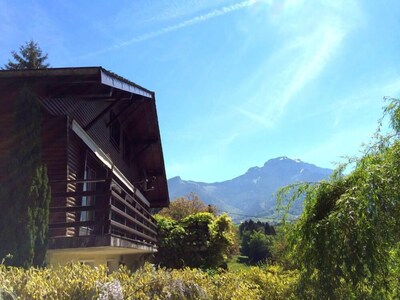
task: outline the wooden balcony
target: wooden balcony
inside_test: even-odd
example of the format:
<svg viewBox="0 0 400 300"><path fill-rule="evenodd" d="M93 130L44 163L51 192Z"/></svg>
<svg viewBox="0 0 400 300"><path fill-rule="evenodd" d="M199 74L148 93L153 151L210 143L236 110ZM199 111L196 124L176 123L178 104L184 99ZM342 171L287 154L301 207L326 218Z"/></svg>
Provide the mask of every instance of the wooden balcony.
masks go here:
<svg viewBox="0 0 400 300"><path fill-rule="evenodd" d="M65 182L53 182L52 184L63 184L69 187L70 192L60 193L53 193L50 210L49 233L49 249L56 249L111 246L124 247L138 247L142 249L155 249L157 238L157 228L155 220L148 211L148 206L141 199L118 183L116 178L108 179L76 180ZM88 190L89 185L97 187L92 190ZM61 203L66 205L56 206Z"/></svg>

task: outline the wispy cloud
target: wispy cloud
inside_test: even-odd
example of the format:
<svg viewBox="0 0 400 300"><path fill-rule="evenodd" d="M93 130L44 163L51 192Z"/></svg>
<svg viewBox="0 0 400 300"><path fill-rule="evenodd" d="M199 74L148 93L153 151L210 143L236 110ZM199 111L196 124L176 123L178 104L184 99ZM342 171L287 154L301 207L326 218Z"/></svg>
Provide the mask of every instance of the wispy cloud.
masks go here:
<svg viewBox="0 0 400 300"><path fill-rule="evenodd" d="M280 56L285 57L288 61L286 64L281 66L281 70L276 74L276 78L279 78L279 83L274 86L267 84L263 91L264 95L271 95L266 102L265 97L255 96L258 102L261 98L264 102L264 108L256 111L252 111L243 107L235 107L235 110L255 122L265 127L271 127L280 119L288 105L295 99L297 94L308 84L314 80L320 74L333 58L341 44L346 33L338 28L327 26L321 29L309 36L302 38L302 41L295 41L288 48L294 47L292 51L288 51ZM248 107L254 107L253 102ZM299 43L299 45L292 45L295 43ZM257 105L258 108L262 105Z"/></svg>
<svg viewBox="0 0 400 300"><path fill-rule="evenodd" d="M291 103L298 99L299 93L316 79L334 59L340 50L346 37L353 28L353 24L338 12L333 13L328 9L314 21L309 21L310 9L303 9L301 4L294 5L287 5L283 8L291 11L287 14L283 11L280 19L272 21L285 40L284 44L275 53L271 53L269 57L261 67L259 72L253 75L253 82L260 82L260 78L264 78L265 84L254 89L258 91L250 96L247 101L233 107L234 110L252 122L256 123L265 128L273 127L282 117ZM293 12L296 7L302 11ZM251 85L251 80L247 83Z"/></svg>
<svg viewBox="0 0 400 300"><path fill-rule="evenodd" d="M263 113L259 113L244 109L244 108L238 106L234 106L233 109L237 112L241 114L246 117L252 121L261 125L268 128L269 127L273 126L273 123L271 119L265 117Z"/></svg>
<svg viewBox="0 0 400 300"><path fill-rule="evenodd" d="M176 24L171 25L140 35L134 37L130 39L116 44L110 47L97 51L86 54L72 59L73 60L81 59L98 55L117 50L121 48L126 47L133 44L141 42L175 31L215 18L220 17L225 15L254 5L261 1L255 0L247 0L240 2L236 3L219 8L207 13L198 15L194 17Z"/></svg>
<svg viewBox="0 0 400 300"><path fill-rule="evenodd" d="M302 158L313 162L319 165L330 167L334 166L333 162L326 159L328 153L336 153L335 160L341 160L339 156L350 155L358 155L362 144L369 142L371 137L378 126L378 120L382 115L382 111L380 107L384 106L382 96L398 96L400 92L400 77L390 77L390 76L379 82L364 85L354 89L353 93L343 99L334 99L331 104L326 105L323 111L314 112L324 116L325 121L333 127L332 134L326 134L318 144L309 145L309 149L302 153ZM355 115L364 117L355 119ZM302 116L308 118L311 116Z"/></svg>
<svg viewBox="0 0 400 300"><path fill-rule="evenodd" d="M318 165L326 167L334 167L335 163L341 160L341 157L347 155L351 156L358 155L361 148L362 143L367 142L373 132L374 128L373 124L369 127L355 128L343 130L332 135L323 140L317 145L310 147L310 150L302 153L302 158L306 161L312 161ZM332 157L327 153L336 153L335 161L327 161L326 157Z"/></svg>
<svg viewBox="0 0 400 300"><path fill-rule="evenodd" d="M296 70L291 78L287 87L284 92L280 102L279 103L279 110L275 118L279 118L287 105L302 88L308 83L317 77L330 61L334 55L343 38L345 33L335 28L327 28L314 36L312 43L318 43L318 46L313 49L306 50L305 58L298 66L296 63Z"/></svg>

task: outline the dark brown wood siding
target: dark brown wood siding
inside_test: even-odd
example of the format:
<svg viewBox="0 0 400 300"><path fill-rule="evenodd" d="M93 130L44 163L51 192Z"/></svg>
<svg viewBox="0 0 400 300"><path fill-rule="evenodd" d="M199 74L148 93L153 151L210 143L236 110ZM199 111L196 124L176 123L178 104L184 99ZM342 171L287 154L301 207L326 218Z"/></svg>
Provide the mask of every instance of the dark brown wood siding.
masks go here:
<svg viewBox="0 0 400 300"><path fill-rule="evenodd" d="M68 181L82 180L84 176L85 156L85 150L84 146L81 141L69 127L67 138L67 177ZM67 206L74 206L81 205L81 197L67 197ZM77 192L82 190L82 184L68 183L67 190L69 192ZM67 221L72 222L79 221L79 215L75 212L67 212ZM73 236L76 234L75 229L71 227L67 229L67 236Z"/></svg>
<svg viewBox="0 0 400 300"><path fill-rule="evenodd" d="M55 99L43 98L41 100L45 108L53 115L67 115L72 123L73 119L82 127L84 127L100 114L110 103L103 100L93 101L70 98ZM132 180L133 168L133 164L129 165L122 159L122 151L117 149L110 141L109 127L106 125L109 121L109 113L106 113L89 128L87 132L88 134L105 153L110 156L115 166L123 172L128 179ZM118 105L113 108L113 112L118 112L127 105ZM74 153L68 153L72 155Z"/></svg>
<svg viewBox="0 0 400 300"><path fill-rule="evenodd" d="M14 101L18 95L18 91L1 90L0 97L1 102L0 109L0 181L6 177L7 173L7 163L9 160L10 150L13 142L12 129L14 115L13 111Z"/></svg>
<svg viewBox="0 0 400 300"><path fill-rule="evenodd" d="M58 193L65 193L67 189L66 181L67 175L67 118L64 116L56 116L56 117L46 114L43 116L42 127L42 162L46 165L51 189L52 197L50 205L52 207L61 207L66 206L66 198L56 198L52 196ZM51 213L49 217L49 223L62 222L66 221L66 213ZM50 236L56 236L65 235L66 233L65 229L51 229L49 233Z"/></svg>

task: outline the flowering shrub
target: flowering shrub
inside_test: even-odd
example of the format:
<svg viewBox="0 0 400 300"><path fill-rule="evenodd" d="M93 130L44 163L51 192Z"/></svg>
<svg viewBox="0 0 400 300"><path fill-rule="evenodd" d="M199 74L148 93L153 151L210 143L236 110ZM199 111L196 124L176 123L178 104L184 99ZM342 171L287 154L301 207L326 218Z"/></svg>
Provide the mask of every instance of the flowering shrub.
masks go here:
<svg viewBox="0 0 400 300"><path fill-rule="evenodd" d="M123 294L121 285L119 281L117 280L112 280L114 281L104 283L98 282L97 281L97 285L96 285L99 290L99 295L97 299L100 300L123 300Z"/></svg>
<svg viewBox="0 0 400 300"><path fill-rule="evenodd" d="M51 267L42 269L32 268L25 270L21 268L9 267L0 264L0 300L11 299L107 299L112 300L133 299L142 300L159 299L181 300L192 299L215 299L220 300L229 299L293 299L294 286L297 281L297 273L293 271L284 271L279 267L253 267L248 271L233 272L221 271L209 273L196 269L187 268L179 270L155 269L149 263L134 273L124 267L108 276L106 267L92 268L86 265L72 264L62 267L55 268Z"/></svg>

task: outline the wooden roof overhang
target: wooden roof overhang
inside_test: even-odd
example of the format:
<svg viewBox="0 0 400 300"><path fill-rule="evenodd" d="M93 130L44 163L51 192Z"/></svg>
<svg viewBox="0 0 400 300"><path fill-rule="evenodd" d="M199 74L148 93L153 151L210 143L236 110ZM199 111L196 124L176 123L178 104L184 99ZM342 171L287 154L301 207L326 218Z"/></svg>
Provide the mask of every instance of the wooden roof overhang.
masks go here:
<svg viewBox="0 0 400 300"><path fill-rule="evenodd" d="M149 201L152 207L163 207L169 204L168 190L156 106L154 92L140 86L101 67L79 67L75 68L55 68L28 70L0 70L0 87L16 90L22 85L26 84L33 89L40 98L53 99L77 99L85 101L104 101L109 104L105 109L85 124L79 124L84 130L88 131L94 123L116 105L125 105L116 113L120 120L136 130L128 133L135 147L134 155L139 156L143 167L146 171L146 178L152 179L152 189L144 190L144 194ZM133 115L141 117L133 119Z"/></svg>

